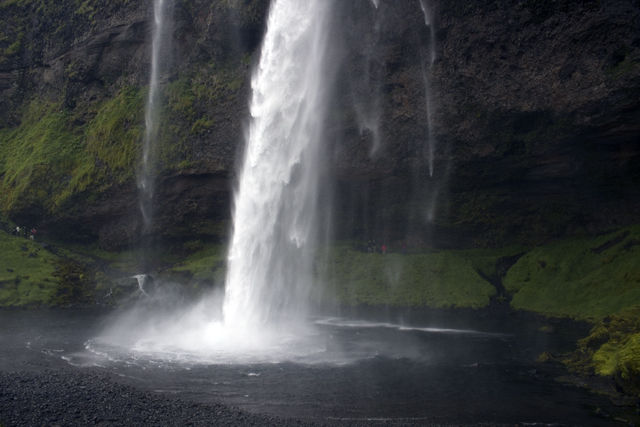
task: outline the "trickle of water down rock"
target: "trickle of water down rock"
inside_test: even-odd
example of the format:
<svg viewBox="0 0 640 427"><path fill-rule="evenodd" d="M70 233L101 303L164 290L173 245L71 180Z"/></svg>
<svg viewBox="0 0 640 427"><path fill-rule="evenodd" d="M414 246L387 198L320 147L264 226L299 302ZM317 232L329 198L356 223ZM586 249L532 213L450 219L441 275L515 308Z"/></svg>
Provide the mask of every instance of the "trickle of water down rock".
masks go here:
<svg viewBox="0 0 640 427"><path fill-rule="evenodd" d="M145 132L142 149L142 163L137 178L140 197L139 204L143 220L144 230L147 231L151 225L153 217L153 199L155 188L155 146L158 135L159 123L159 92L158 81L161 64L162 45L166 23L166 0L154 0L154 23L152 49L151 69L148 98L145 113Z"/></svg>
<svg viewBox="0 0 640 427"><path fill-rule="evenodd" d="M272 3L259 64L252 78L251 123L235 201L234 228L229 253L229 263L223 312L225 323L240 328L252 328L265 324L286 326L304 318L308 297L313 281L312 274L318 228L319 188L323 172L323 126L326 113L330 80L327 62L328 38L328 21L332 0L276 0Z"/></svg>

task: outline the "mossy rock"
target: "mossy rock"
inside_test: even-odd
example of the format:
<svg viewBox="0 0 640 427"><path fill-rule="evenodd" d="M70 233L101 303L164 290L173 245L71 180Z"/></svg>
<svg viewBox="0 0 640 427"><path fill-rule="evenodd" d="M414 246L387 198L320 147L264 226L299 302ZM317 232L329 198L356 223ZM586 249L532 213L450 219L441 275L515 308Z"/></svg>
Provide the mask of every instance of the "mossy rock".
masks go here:
<svg viewBox="0 0 640 427"><path fill-rule="evenodd" d="M53 276L59 278L60 284L56 293L56 298L52 301L57 305L65 306L83 304L81 305L93 304L95 287L93 278L87 268L69 261L65 261L54 273Z"/></svg>
<svg viewBox="0 0 640 427"><path fill-rule="evenodd" d="M595 325L588 336L578 342L578 349L563 360L571 370L588 375L596 374L606 376L612 376L620 388L627 393L640 397L640 305L626 308L616 315L607 316Z"/></svg>

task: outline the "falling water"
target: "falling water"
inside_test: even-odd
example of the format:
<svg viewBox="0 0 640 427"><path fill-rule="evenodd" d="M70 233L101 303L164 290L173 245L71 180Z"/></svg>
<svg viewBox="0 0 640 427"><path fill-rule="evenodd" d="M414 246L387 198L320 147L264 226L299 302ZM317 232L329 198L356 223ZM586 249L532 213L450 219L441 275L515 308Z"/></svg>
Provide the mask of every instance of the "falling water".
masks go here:
<svg viewBox="0 0 640 427"><path fill-rule="evenodd" d="M154 0L154 23L152 49L150 84L145 115L145 124L146 128L143 142L142 161L141 168L138 174L138 186L140 193L140 208L143 218L145 230L148 230L152 222L153 214L152 207L155 187L155 143L158 137L159 121L159 99L158 80L161 64L162 43L164 38L166 11L166 0Z"/></svg>
<svg viewBox="0 0 640 427"><path fill-rule="evenodd" d="M433 112L432 97L430 85L430 75L436 59L435 28L430 11L428 7L427 0L419 0L422 11L424 15L425 25L430 29L429 57L428 62L428 66L423 66L423 74L425 82L426 93L427 113L428 137L429 169L430 176L433 176L434 166L434 154L436 142L433 130Z"/></svg>
<svg viewBox="0 0 640 427"><path fill-rule="evenodd" d="M381 71L379 65L375 63L374 59L375 51L380 41L382 14L376 13L375 23L373 29L373 38L362 53L365 57L363 74L356 76L361 82L362 86L368 94L353 95L353 104L359 127L360 136L369 131L372 137L372 142L369 154L372 158L379 154L380 149L382 145L381 124L381 101L382 97L381 90ZM372 0L372 5L375 9L379 9L379 0Z"/></svg>
<svg viewBox="0 0 640 427"><path fill-rule="evenodd" d="M229 363L288 360L322 354L325 341L317 341L304 320L313 278L315 249L320 222L319 213L326 208L319 201L321 176L323 169L323 126L336 63L327 59L329 12L334 2L330 0L273 0L271 6L259 64L252 78L251 120L235 199L234 228L229 253L227 283L223 302L215 292L194 303L172 303L173 297L169 291L165 302L165 284L156 285L139 282L141 289L151 296L121 316L105 329L96 343L105 352L119 352L124 347L137 355L166 360ZM150 105L157 100L150 94ZM222 305L222 317L216 309ZM161 0L156 11L162 11Z"/></svg>
<svg viewBox="0 0 640 427"><path fill-rule="evenodd" d="M249 327L268 323L282 325L303 317L311 285L319 206L318 197L322 166L323 124L326 110L328 86L326 61L329 8L332 2L325 0L275 0L272 4L258 68L252 79L251 121L245 156L239 180L239 188L235 198L234 230L229 255L229 267L223 311L225 323Z"/></svg>

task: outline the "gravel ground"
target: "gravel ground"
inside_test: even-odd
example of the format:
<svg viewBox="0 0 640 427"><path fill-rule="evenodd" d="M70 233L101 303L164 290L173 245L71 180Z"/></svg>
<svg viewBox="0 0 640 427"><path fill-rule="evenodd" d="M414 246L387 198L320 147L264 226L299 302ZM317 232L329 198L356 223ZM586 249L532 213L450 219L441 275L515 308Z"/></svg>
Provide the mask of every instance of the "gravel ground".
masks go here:
<svg viewBox="0 0 640 427"><path fill-rule="evenodd" d="M125 426L129 427L142 426L316 426L324 425L303 420L285 419L249 413L220 404L206 404L184 401L115 382L110 374L97 371L47 370L39 372L0 372L0 426L6 427L19 426ZM395 426L416 424L399 421L372 421L363 422L337 422L330 425L353 426Z"/></svg>
<svg viewBox="0 0 640 427"><path fill-rule="evenodd" d="M255 415L222 405L193 403L170 398L114 382L108 374L97 372L76 372L70 371L20 372L14 373L0 372L0 421L5 427L18 426L169 426L304 426L316 425L304 421L280 419L265 416Z"/></svg>

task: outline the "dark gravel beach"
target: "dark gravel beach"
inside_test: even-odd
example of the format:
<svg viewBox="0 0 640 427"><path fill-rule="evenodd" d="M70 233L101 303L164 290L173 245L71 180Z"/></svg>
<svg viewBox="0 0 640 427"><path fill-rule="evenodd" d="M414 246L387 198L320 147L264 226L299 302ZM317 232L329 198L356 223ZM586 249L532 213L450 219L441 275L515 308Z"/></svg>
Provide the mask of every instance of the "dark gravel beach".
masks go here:
<svg viewBox="0 0 640 427"><path fill-rule="evenodd" d="M49 371L40 372L20 372L14 373L0 372L0 421L5 427L16 426L84 426L88 425L107 426L298 426L309 426L314 424L302 421L281 419L251 414L219 404L204 404L187 402L159 395L114 382L109 374L92 371Z"/></svg>
<svg viewBox="0 0 640 427"><path fill-rule="evenodd" d="M166 426L314 426L326 425L303 420L288 419L252 414L220 404L204 404L185 401L117 383L112 375L95 370L48 370L41 372L0 372L0 426L6 427L19 426ZM410 426L417 423L399 420L336 421L329 425L356 426Z"/></svg>

